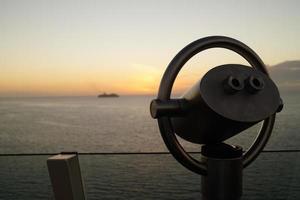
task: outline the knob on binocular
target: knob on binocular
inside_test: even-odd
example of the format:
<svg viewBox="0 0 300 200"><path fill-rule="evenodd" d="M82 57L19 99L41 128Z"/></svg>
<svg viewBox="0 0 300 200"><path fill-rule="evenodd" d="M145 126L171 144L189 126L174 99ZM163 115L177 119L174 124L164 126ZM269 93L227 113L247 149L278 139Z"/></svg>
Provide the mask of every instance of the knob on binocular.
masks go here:
<svg viewBox="0 0 300 200"><path fill-rule="evenodd" d="M187 168L202 175L206 173L206 168L205 164L189 156L181 146L176 138L175 134L188 141L200 144L218 144L252 126L263 120L262 128L253 144L243 156L243 166L245 167L253 161L264 147L272 131L276 112L280 111L283 106L278 89L267 73L267 69L257 54L244 44L234 39L221 36L214 36L200 39L190 44L183 49L176 55L167 68L161 81L157 99L152 101L150 107L151 116L158 119L161 134L167 147L176 159ZM218 66L212 69L205 74L201 80L184 93L182 97L178 99L170 99L171 90L178 73L185 63L194 55L204 50L215 47L219 47L231 50L239 54L247 60L252 67L238 64L230 64Z"/></svg>

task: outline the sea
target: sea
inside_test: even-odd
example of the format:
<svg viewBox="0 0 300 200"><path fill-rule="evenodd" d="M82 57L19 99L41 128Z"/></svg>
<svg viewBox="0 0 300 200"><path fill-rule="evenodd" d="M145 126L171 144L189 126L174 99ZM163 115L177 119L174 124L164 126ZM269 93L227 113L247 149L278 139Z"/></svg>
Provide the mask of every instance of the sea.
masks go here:
<svg viewBox="0 0 300 200"><path fill-rule="evenodd" d="M55 154L65 151L75 151L81 153L118 153L116 154L107 154L79 155L80 166L85 189L86 198L90 200L107 199L134 199L164 199L168 200L189 199L201 199L201 177L183 167L169 154L117 154L131 152L168 152L161 138L156 120L152 119L149 112L149 105L154 96L122 96L118 98L99 98L91 96L83 97L0 97L0 200L25 200L54 199L52 188L47 168L46 161L51 155L44 154ZM282 112L277 114L274 130L265 150L279 150L279 152L262 152L256 160L243 171L243 200L300 200L300 194L300 100L300 94L283 94L284 108ZM245 151L251 144L260 128L260 123L226 142L231 144L242 145ZM192 144L179 138L182 145L189 151L200 151L200 145ZM24 154L43 154L41 155L22 155ZM18 156L7 154L20 154Z"/></svg>

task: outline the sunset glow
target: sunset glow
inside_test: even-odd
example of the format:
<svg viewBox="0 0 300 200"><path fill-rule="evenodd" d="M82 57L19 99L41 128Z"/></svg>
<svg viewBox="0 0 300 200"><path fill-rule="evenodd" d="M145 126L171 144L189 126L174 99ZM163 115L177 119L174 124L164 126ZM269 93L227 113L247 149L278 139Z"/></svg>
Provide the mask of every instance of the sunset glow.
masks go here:
<svg viewBox="0 0 300 200"><path fill-rule="evenodd" d="M251 47L259 54L266 64L271 65L287 60L295 60L300 58L300 43L298 39L300 28L299 1L257 1L228 1L224 2L214 1L82 1L46 1L30 0L26 1L8 0L0 0L0 96L20 96L95 95L101 92L114 92L122 94L143 94L151 95L157 92L160 80L166 67L177 52L189 43L199 38L211 35L223 35L232 37L242 41ZM182 91L199 79L201 75L211 67L228 62L244 62L240 57L217 51L208 52L187 64L188 69L182 72L174 88L175 92Z"/></svg>

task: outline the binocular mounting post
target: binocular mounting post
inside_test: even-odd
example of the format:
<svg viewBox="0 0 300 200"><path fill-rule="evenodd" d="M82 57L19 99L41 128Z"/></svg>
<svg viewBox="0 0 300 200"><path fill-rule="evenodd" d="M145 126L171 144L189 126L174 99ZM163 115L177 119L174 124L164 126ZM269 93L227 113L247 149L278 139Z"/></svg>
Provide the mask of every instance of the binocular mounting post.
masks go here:
<svg viewBox="0 0 300 200"><path fill-rule="evenodd" d="M201 176L201 184L202 200L240 200L242 193L242 179L243 161L242 157L243 153L242 148L238 146L234 146L223 143L215 144L202 146L202 161L206 163L207 167L207 174Z"/></svg>

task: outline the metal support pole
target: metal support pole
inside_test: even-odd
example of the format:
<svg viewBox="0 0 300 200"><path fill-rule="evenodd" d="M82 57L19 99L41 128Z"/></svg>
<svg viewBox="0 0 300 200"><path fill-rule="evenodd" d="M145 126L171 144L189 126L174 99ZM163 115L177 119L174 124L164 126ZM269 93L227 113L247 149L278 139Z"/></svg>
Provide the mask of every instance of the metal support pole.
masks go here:
<svg viewBox="0 0 300 200"><path fill-rule="evenodd" d="M51 181L55 198L57 200L85 200L84 188L81 175L79 162L77 153L72 152L70 153L62 153L48 158L47 163L49 174Z"/></svg>
<svg viewBox="0 0 300 200"><path fill-rule="evenodd" d="M202 146L202 161L207 164L207 175L202 176L201 180L202 192L202 200L239 200L242 195L242 173L243 167L242 156L243 152L241 147L228 145L224 143L219 144L207 145Z"/></svg>

